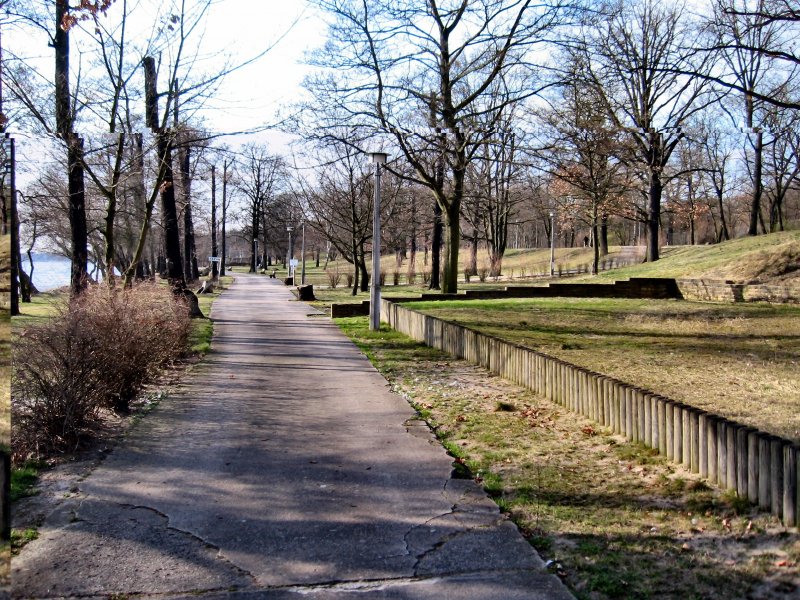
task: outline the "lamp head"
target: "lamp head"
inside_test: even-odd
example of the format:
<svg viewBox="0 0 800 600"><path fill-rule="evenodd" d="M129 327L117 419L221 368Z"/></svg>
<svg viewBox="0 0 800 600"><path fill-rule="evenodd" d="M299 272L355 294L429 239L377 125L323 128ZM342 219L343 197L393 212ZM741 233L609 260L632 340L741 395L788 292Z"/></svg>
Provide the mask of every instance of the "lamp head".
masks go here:
<svg viewBox="0 0 800 600"><path fill-rule="evenodd" d="M373 164L384 164L388 158L388 154L383 152L370 152L369 155Z"/></svg>

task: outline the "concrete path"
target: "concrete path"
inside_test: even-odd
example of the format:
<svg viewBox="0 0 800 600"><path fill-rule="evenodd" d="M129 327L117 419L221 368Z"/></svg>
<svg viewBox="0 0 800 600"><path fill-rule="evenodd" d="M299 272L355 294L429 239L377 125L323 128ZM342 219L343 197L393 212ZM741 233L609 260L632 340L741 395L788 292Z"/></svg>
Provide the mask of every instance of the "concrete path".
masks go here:
<svg viewBox="0 0 800 600"><path fill-rule="evenodd" d="M282 283L263 277L243 276L216 301L214 349L185 385L134 428L125 442L80 486L80 497L66 501L42 526L39 539L25 547L12 565L13 597L117 597L283 599L527 599L571 597L556 577L547 574L539 557L473 481L450 479L451 460L404 400L388 391L385 380L326 317L309 317L310 307L294 300Z"/></svg>

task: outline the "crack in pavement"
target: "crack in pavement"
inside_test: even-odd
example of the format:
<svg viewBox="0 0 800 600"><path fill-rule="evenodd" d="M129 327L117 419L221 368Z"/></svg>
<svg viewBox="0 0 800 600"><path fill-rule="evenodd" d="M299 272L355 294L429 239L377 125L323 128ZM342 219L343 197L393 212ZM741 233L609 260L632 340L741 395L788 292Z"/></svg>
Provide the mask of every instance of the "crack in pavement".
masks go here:
<svg viewBox="0 0 800 600"><path fill-rule="evenodd" d="M256 582L255 577L222 554L219 547L190 532L172 526L168 515L152 507L110 501L87 496L64 504L40 529L40 538L25 547L19 558L12 563L12 598L29 598L106 596L123 592L128 595L151 593L176 594L188 590L238 589L252 587Z"/></svg>
<svg viewBox="0 0 800 600"><path fill-rule="evenodd" d="M117 503L120 507L132 509L140 509L150 511L166 520L166 529L177 532L197 541L206 548L216 551L216 557L243 576L249 578L253 584L257 584L257 577L252 573L236 564L233 560L225 556L221 548L197 534L191 531L181 529L172 525L169 515L159 510L149 506L141 505L134 505L123 503Z"/></svg>

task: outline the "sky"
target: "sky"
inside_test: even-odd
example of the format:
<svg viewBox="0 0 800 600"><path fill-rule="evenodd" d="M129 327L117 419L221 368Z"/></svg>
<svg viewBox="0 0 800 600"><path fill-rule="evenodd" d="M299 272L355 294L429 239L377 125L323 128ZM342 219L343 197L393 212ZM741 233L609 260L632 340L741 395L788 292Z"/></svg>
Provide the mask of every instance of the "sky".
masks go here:
<svg viewBox="0 0 800 600"><path fill-rule="evenodd" d="M242 60L255 55L271 45L276 44L264 57L227 77L223 85L221 100L227 108L210 116L217 130L242 130L273 120L279 108L299 99L301 79L310 71L303 61L306 52L322 43L325 33L324 22L304 0L224 0L215 6L209 20L208 37L221 48L232 51Z"/></svg>
<svg viewBox="0 0 800 600"><path fill-rule="evenodd" d="M274 46L265 56L226 77L211 104L217 110L207 110L203 115L203 126L218 132L244 131L278 121L276 116L282 107L296 100L301 93L300 85L309 68L303 64L305 53L324 41L325 24L305 0L212 0L212 5L202 33L203 53L210 57L203 69L211 70L225 59L234 64L243 62ZM53 50L47 47L47 36L40 32L23 31L13 26L3 29L3 45L37 66L42 75L50 77L53 69ZM257 137L284 146L287 136L274 131ZM153 19L150 15L137 24L141 35L147 35ZM73 83L78 46L73 35ZM114 6L108 15L102 19L114 19ZM243 137L238 136L228 142L234 145ZM139 4L138 0L128 0L129 5ZM142 4L157 3L153 0L145 0ZM181 0L171 0L178 5ZM200 36L193 34L194 41Z"/></svg>

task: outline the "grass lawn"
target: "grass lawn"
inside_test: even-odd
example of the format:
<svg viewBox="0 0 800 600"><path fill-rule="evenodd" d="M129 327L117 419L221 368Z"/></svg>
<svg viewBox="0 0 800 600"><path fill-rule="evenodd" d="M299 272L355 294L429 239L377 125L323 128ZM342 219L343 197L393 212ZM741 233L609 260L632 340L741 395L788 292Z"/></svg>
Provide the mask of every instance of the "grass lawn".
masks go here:
<svg viewBox="0 0 800 600"><path fill-rule="evenodd" d="M787 231L767 235L749 236L712 245L666 247L662 248L662 259L653 263L645 263L601 273L596 278L607 280L640 277L700 278L726 280L742 283L768 281L775 277L789 277L796 281L800 271L800 231Z"/></svg>
<svg viewBox="0 0 800 600"><path fill-rule="evenodd" d="M620 598L686 599L691 598L791 598L800 590L800 533L783 528L773 516L756 512L732 495L709 488L704 482L641 446L630 444L593 423L484 370L417 343L391 330L369 332L367 318L337 319L337 324L358 344L392 385L392 389L412 403L456 460L465 466L510 517L580 600Z"/></svg>
<svg viewBox="0 0 800 600"><path fill-rule="evenodd" d="M796 441L800 439L800 305L743 304L729 305L675 301L553 298L509 300L413 303L412 308L531 348L700 408Z"/></svg>

